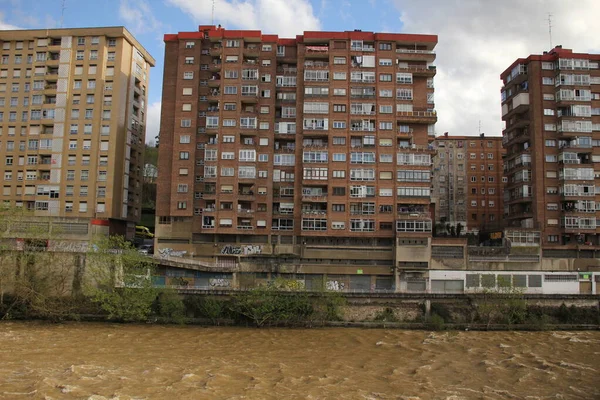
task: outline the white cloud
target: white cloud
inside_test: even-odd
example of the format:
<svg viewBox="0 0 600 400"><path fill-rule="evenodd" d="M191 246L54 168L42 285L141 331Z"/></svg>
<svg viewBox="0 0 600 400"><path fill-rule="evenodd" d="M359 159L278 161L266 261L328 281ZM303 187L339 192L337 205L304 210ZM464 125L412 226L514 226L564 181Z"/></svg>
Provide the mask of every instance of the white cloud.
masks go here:
<svg viewBox="0 0 600 400"><path fill-rule="evenodd" d="M147 1L145 0L121 0L119 8L119 17L127 23L127 28L135 34L141 34L149 32L157 32L162 30L162 24L154 15Z"/></svg>
<svg viewBox="0 0 600 400"><path fill-rule="evenodd" d="M147 109L146 130L146 144L152 141L156 142L155 136L158 136L160 130L161 110L161 102L157 101L149 104Z"/></svg>
<svg viewBox="0 0 600 400"><path fill-rule="evenodd" d="M313 10L311 3L307 0L219 0L215 2L214 19L215 25L219 24L228 29L259 29L268 34L276 34L282 37L294 37L306 30L321 30L321 25ZM181 9L189 14L199 24L209 24L212 17L212 2L205 0L201 1L193 0L167 0L167 2Z"/></svg>
<svg viewBox="0 0 600 400"><path fill-rule="evenodd" d="M14 25L9 24L5 22L4 21L4 17L3 13L0 12L0 30L12 30L23 29L19 27Z"/></svg>
<svg viewBox="0 0 600 400"><path fill-rule="evenodd" d="M491 135L500 135L503 128L501 119L500 96L501 83L499 75L518 58L524 58L531 54L539 54L550 49L547 20L549 11L553 14L553 45L560 44L577 52L597 52L600 47L600 36L594 33L600 11L600 0L580 0L574 8L573 3L561 0L540 0L536 1L506 0L500 2L492 0L463 0L458 3L445 0L431 0L426 3L407 0L392 0L400 13L404 32L438 34L439 42L436 48L438 72L435 79L436 92L435 97L439 119L436 129L438 134L446 131L456 135L477 135L479 119L484 133Z"/></svg>

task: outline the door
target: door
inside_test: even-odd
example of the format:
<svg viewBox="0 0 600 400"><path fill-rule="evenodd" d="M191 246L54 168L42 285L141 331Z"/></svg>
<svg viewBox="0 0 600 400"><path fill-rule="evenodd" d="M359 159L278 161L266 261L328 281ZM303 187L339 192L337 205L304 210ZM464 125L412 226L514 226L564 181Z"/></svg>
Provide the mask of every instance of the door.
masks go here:
<svg viewBox="0 0 600 400"><path fill-rule="evenodd" d="M590 281L580 281L580 294L592 294L592 282Z"/></svg>

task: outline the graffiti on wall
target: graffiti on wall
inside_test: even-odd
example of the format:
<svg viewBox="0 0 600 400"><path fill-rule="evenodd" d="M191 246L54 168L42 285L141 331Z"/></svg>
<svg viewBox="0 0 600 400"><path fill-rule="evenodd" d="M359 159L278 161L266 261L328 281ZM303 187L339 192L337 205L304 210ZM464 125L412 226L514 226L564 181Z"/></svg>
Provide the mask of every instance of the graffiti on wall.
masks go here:
<svg viewBox="0 0 600 400"><path fill-rule="evenodd" d="M88 242L61 241L50 241L48 246L52 251L63 252L88 252Z"/></svg>
<svg viewBox="0 0 600 400"><path fill-rule="evenodd" d="M229 245L225 245L221 250L221 255L247 255L262 254L262 246L256 245L245 245L241 246Z"/></svg>
<svg viewBox="0 0 600 400"><path fill-rule="evenodd" d="M210 279L209 280L209 285L212 287L230 287L231 285L231 280L227 279L219 278L212 278Z"/></svg>
<svg viewBox="0 0 600 400"><path fill-rule="evenodd" d="M345 288L345 283L340 281L334 280L330 281L327 281L326 284L326 288L327 290L336 291L343 291Z"/></svg>
<svg viewBox="0 0 600 400"><path fill-rule="evenodd" d="M164 258L171 257L184 257L187 253L187 251L175 251L174 249L170 248L165 248L161 249L157 249L160 256Z"/></svg>

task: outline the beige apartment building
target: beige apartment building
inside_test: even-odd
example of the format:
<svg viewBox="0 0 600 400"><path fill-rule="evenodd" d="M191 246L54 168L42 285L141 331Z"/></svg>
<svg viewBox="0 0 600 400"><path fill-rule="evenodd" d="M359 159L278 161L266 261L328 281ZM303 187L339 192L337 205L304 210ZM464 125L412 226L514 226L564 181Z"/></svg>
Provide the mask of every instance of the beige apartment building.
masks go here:
<svg viewBox="0 0 600 400"><path fill-rule="evenodd" d="M159 252L173 252L225 264L239 260L251 264L301 265L306 274L354 274L358 285L390 285L393 268L420 269L427 268L432 227L431 202L431 172L435 121L433 84L436 36L363 32L307 32L290 40L256 31L228 30L212 26L200 26L199 31L165 35L165 61L159 159L156 243Z"/></svg>
<svg viewBox="0 0 600 400"><path fill-rule="evenodd" d="M503 225L503 193L504 189L503 168L503 156L502 137L498 136L453 136L445 134L436 138L434 145L437 153L434 159L433 186L433 201L435 205L435 221L440 224L454 226L461 224L462 232L477 233L501 232Z"/></svg>
<svg viewBox="0 0 600 400"><path fill-rule="evenodd" d="M548 52L518 59L501 74L504 85L502 89L502 118L506 125L503 135L503 142L507 152L505 163L507 182L504 205L508 226L542 231L542 244L545 248L570 249L592 249L600 245L600 55L579 53L557 46Z"/></svg>
<svg viewBox="0 0 600 400"><path fill-rule="evenodd" d="M99 232L132 236L141 211L140 203L149 73L155 61L124 27L101 28L24 30L2 31L0 38L0 173L2 180L2 201L6 206L27 208L39 222L58 226L60 231L82 240L89 239L92 233Z"/></svg>

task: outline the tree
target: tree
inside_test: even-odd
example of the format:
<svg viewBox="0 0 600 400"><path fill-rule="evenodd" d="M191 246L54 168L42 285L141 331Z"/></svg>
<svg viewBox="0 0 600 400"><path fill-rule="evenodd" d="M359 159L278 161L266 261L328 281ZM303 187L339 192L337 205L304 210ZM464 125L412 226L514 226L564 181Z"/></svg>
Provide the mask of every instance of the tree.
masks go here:
<svg viewBox="0 0 600 400"><path fill-rule="evenodd" d="M491 282L483 285L483 289L481 293L481 297L477 304L477 312L480 320L486 323L488 330L490 325L494 321L505 323L510 327L514 324L521 323L525 320L527 313L527 304L524 298L524 289L515 286L510 278L498 277L498 286Z"/></svg>
<svg viewBox="0 0 600 400"><path fill-rule="evenodd" d="M49 240L60 237L61 232L51 225L48 219L35 217L33 213L22 208L2 207L0 211L0 309L3 319L11 318L16 312L24 316L60 320L71 314L76 305L70 298L72 289L73 263L68 259L74 255L48 251Z"/></svg>
<svg viewBox="0 0 600 400"><path fill-rule="evenodd" d="M460 236L461 233L463 229L463 225L460 223L458 223L456 227L456 236Z"/></svg>
<svg viewBox="0 0 600 400"><path fill-rule="evenodd" d="M154 287L152 281L152 274L154 270L154 261L140 254L132 245L121 236L109 236L96 239L87 255L87 262L84 286L84 292L91 300L99 305L108 314L108 318L124 321L145 321L152 312L152 306L159 293L159 289Z"/></svg>

